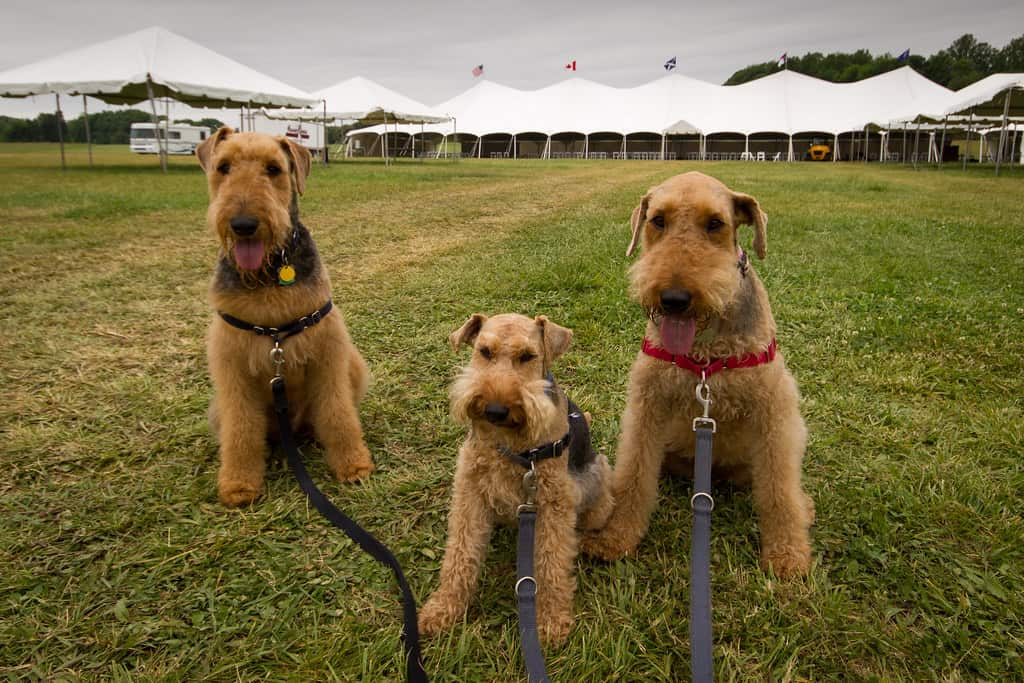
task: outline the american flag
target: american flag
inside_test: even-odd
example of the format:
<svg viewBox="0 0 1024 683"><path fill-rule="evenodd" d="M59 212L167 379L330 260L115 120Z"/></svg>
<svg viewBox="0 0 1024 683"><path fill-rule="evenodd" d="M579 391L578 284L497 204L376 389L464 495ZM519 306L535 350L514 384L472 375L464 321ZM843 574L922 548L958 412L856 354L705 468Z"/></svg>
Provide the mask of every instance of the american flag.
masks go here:
<svg viewBox="0 0 1024 683"><path fill-rule="evenodd" d="M478 77L482 75L485 67L481 64L472 69L472 73L474 77Z"/></svg>
<svg viewBox="0 0 1024 683"><path fill-rule="evenodd" d="M777 61L777 68L781 68L787 65L787 53L783 53Z"/></svg>

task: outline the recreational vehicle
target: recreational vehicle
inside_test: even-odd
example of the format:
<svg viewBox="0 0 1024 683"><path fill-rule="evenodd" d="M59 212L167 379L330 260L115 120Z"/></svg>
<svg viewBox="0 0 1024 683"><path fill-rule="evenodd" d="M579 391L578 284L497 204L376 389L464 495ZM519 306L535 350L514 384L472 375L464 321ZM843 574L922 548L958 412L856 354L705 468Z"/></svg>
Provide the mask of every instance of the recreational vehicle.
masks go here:
<svg viewBox="0 0 1024 683"><path fill-rule="evenodd" d="M197 146L210 135L210 130L205 127L172 123L169 128L162 123L158 131L154 123L132 123L130 130L130 148L132 152L143 154L155 154L160 152L156 135L157 131L161 139L166 139L167 154L194 154Z"/></svg>

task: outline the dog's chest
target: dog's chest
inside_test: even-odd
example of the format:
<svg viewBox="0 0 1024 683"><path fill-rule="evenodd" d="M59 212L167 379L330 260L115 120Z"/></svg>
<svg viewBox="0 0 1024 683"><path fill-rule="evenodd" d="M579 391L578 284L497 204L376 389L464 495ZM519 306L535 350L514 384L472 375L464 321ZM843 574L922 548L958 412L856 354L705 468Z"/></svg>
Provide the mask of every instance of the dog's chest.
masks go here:
<svg viewBox="0 0 1024 683"><path fill-rule="evenodd" d="M522 484L525 471L513 465L503 463L492 463L493 466L480 468L477 472L477 484L482 499L481 503L492 510L497 520L502 523L509 524L514 522L517 507L525 502ZM495 452L494 457L501 457Z"/></svg>

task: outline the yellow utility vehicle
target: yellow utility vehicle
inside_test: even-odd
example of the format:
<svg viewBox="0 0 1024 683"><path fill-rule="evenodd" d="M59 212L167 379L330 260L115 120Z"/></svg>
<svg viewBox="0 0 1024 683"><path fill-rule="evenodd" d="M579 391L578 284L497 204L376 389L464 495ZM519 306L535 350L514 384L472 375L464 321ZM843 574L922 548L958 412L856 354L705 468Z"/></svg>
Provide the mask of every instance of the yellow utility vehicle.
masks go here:
<svg viewBox="0 0 1024 683"><path fill-rule="evenodd" d="M814 138L805 156L805 160L818 161L826 161L831 159L832 152L831 147L827 144L823 138Z"/></svg>

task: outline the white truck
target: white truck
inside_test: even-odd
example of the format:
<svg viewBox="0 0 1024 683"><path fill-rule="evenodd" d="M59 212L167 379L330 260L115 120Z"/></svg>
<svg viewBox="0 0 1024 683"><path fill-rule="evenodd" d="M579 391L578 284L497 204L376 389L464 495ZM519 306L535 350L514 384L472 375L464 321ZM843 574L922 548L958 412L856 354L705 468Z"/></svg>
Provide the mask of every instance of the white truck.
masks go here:
<svg viewBox="0 0 1024 683"><path fill-rule="evenodd" d="M171 123L169 127L163 121L158 129L154 123L132 123L130 129L130 148L132 152L142 154L158 154L159 150L157 135L162 139L166 139L167 154L193 155L197 146L211 134L210 130L204 127L178 123Z"/></svg>

